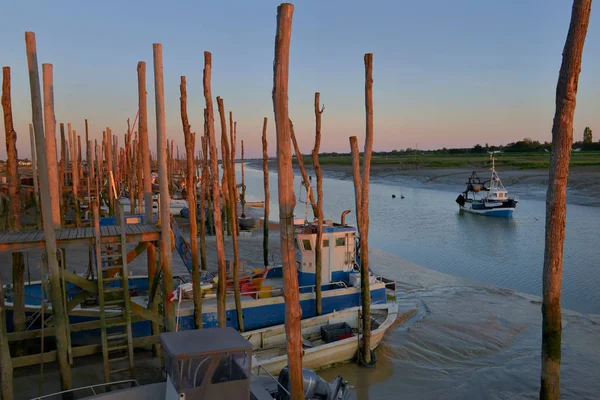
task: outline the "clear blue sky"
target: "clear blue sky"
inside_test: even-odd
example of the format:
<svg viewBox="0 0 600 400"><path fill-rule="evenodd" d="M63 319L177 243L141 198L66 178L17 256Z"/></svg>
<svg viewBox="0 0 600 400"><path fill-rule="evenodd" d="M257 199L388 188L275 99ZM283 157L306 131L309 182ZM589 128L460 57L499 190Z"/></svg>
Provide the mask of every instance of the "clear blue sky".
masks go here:
<svg viewBox="0 0 600 400"><path fill-rule="evenodd" d="M323 151L349 151L348 136L357 135L361 143L364 132L364 52L374 52L375 148L379 150L410 147L429 148L471 146L477 143L501 144L527 137L543 141L550 140L557 78L573 2L566 0L349 1L297 1L293 20L290 81L290 112L303 153L308 153L313 145L314 130L313 95L318 90L327 109L323 115ZM213 96L222 96L238 123L238 137L245 140L248 156L259 156L262 118L269 117L270 155L274 155L275 138L271 97L277 1L90 1L43 1L3 0L0 30L0 64L12 66L13 85L12 94L20 157L29 157L28 123L31 115L24 35L27 30L36 32L39 62L54 64L56 114L57 122L72 122L78 133L83 133L83 120L89 118L92 138L100 138L102 129L109 125L115 133L125 133L127 118L133 118L137 110L136 63L141 60L148 62L148 91L151 144L155 150L152 43L163 43L168 136L174 139L184 151L179 109L179 75L187 75L191 128L202 133L202 84L203 50L213 53ZM575 126L576 140L581 138L585 125L593 128L596 141L600 136L600 13L592 11L580 79ZM0 157L5 157L5 147L1 145Z"/></svg>

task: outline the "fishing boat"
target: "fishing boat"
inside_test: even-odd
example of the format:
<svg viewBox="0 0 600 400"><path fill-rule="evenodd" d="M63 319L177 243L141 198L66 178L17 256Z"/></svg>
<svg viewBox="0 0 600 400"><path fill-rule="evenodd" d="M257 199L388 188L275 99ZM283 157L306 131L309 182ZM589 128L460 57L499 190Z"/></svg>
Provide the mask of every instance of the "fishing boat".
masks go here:
<svg viewBox="0 0 600 400"><path fill-rule="evenodd" d="M361 306L303 320L301 329L304 349L303 366L311 369L317 370L354 359L358 353L360 341L363 335L359 331ZM276 376L287 364L285 324L276 326L242 333L243 337L251 343L253 348L253 359L252 364L255 371L261 368ZM394 303L375 305L371 307L371 339L370 346L373 351L379 344L385 333L394 323L398 316L398 305ZM415 312L411 309L405 312Z"/></svg>
<svg viewBox="0 0 600 400"><path fill-rule="evenodd" d="M331 313L361 305L361 289L358 269L360 261L356 227L345 225L343 216L340 224L324 221L323 229L322 292L322 314ZM285 323L285 304L282 266L273 266L268 268L251 271L240 279L241 303L245 330L254 330ZM295 226L296 259L298 263L299 297L303 318L310 318L316 315L315 245L317 224L311 223ZM176 302L177 323L180 330L195 329L193 299L178 287L191 281L192 259L189 245L172 217L171 224L176 248L190 274L174 276L175 292L171 294L171 301ZM218 326L215 276L208 272L203 272L201 279L203 284L213 286L204 291L202 320L205 328ZM31 329L40 329L41 291L41 281L25 284L26 314L32 320ZM128 283L131 302L143 308L147 308L153 285L146 276L129 276ZM100 305L84 301L74 307L69 314L70 322L77 323L98 320L100 316ZM395 282L387 283L380 277L370 274L371 304L386 304L388 292L395 293ZM226 324L238 330L237 313L233 293L233 283L229 283L226 301ZM100 329L71 333L72 345L86 345L99 343ZM151 336L151 321L144 320L132 323L133 337ZM67 302L81 294L82 288L67 282L66 289ZM12 299L9 287L7 289L7 320L9 331L12 330ZM115 224L115 217L101 218L100 225ZM143 216L127 217L127 224L143 220ZM46 310L52 307L46 295L44 301ZM120 286L120 281L110 282L115 287Z"/></svg>
<svg viewBox="0 0 600 400"><path fill-rule="evenodd" d="M141 386L134 380L121 381L69 390L38 398L63 398L69 395L74 398L81 398L101 400L118 400L122 399L137 400L209 399L226 398L232 400L252 399L263 400L270 399L287 400L291 399L289 371L285 365L277 374L279 379L266 372L261 375L261 368L253 365L252 345L239 333L230 328L217 328L206 330L183 331L163 333L159 336L163 352L166 381ZM304 393L303 398L309 400L345 400L349 398L349 384L340 376L329 382L322 379L314 371L303 367L302 374Z"/></svg>
<svg viewBox="0 0 600 400"><path fill-rule="evenodd" d="M461 211L481 215L501 217L511 217L518 203L518 198L509 196L508 192L502 183L495 168L495 158L491 154L490 157L492 162L491 173L491 179L483 181L478 177L476 172L473 171L467 182L467 189L457 197L456 201L459 205Z"/></svg>

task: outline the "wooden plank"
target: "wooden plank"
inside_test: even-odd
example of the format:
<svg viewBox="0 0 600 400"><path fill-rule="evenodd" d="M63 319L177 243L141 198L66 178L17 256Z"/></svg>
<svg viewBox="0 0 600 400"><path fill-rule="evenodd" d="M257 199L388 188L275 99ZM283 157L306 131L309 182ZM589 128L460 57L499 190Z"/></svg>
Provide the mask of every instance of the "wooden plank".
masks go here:
<svg viewBox="0 0 600 400"><path fill-rule="evenodd" d="M26 356L13 358L13 368L24 367L32 365L37 365L41 363L43 358L43 363L56 361L56 351L51 351L49 352L45 352L43 355L37 354ZM80 357L94 354L102 352L102 347L99 343L98 345L91 345L75 347L72 350L73 357ZM133 347L142 347L160 343L160 335L154 335L145 337L133 339Z"/></svg>
<svg viewBox="0 0 600 400"><path fill-rule="evenodd" d="M74 273L66 269L62 271L62 272L66 281L71 283L89 292L94 294L98 292L97 283L89 280Z"/></svg>
<svg viewBox="0 0 600 400"><path fill-rule="evenodd" d="M131 310L133 313L141 317L146 320L150 320L159 325L164 327L164 318L160 314L156 313L149 309L143 307L135 302L130 303Z"/></svg>

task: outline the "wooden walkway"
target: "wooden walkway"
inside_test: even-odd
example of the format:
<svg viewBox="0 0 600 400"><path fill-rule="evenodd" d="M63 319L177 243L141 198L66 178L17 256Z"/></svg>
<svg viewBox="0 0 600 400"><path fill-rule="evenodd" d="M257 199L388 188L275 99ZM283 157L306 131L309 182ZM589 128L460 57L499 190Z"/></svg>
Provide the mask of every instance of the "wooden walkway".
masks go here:
<svg viewBox="0 0 600 400"><path fill-rule="evenodd" d="M0 252L4 252L8 251L13 252L44 248L44 232L41 230L34 231L12 232L0 232ZM93 244L94 235L93 228L89 227L83 228L62 228L56 230L57 247L62 248L77 247ZM156 241L160 239L160 228L153 224L128 224L126 227L127 243L137 243L147 241ZM120 242L121 226L101 226L100 228L103 241L108 243L114 239L115 244Z"/></svg>

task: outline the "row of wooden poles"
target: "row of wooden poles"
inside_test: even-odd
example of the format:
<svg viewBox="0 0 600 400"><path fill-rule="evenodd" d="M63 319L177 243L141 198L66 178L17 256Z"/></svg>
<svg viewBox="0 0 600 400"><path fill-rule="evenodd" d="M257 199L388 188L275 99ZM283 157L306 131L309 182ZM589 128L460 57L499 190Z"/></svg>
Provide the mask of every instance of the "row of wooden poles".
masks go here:
<svg viewBox="0 0 600 400"><path fill-rule="evenodd" d="M114 212L114 201L123 186L128 186L131 206L130 212L141 211L144 201L146 218L152 219L151 156L148 143L146 96L146 70L144 62L138 63L139 117L139 136L133 136L129 120L124 149L119 150L117 138L108 127L104 132L102 147L90 141L87 120L85 125L87 188L79 187L85 174L82 168L81 137L67 124L68 141L65 137L64 124L60 124L62 161L57 164L52 74L52 64L43 64L44 90L43 112L34 32L25 34L30 77L33 121L31 132L35 149L32 153L33 165L38 164L40 224L44 231L47 261L50 277L50 291L53 307L56 341L62 388L69 389L72 385L70 366L67 356L68 345L65 310L63 306L55 229L64 225L68 199L67 170L71 163L71 198L75 212L75 226L81 226L80 204L84 202L81 195L85 191L90 202L92 198L98 199L105 185L110 213ZM218 326L226 326L226 266L222 208L231 228L234 256L232 269L238 326L243 330L239 277L238 224L237 205L239 201L235 170L237 125L230 111L228 128L223 98L216 97L221 129L221 148L223 176L219 185L218 154L211 86L212 54L204 52L203 88L205 100L203 145L199 157L201 173L200 233L196 221L196 190L198 163L195 159L195 135L188 120L186 78L181 76L180 105L186 152L185 170L188 202L190 206L190 223L194 316L196 328L202 328L202 300L199 268L206 269L205 218L206 200L212 203L218 265ZM320 94L315 93L315 144L312 155L317 178L317 201L310 189L310 184L288 111L288 78L293 4L283 4L278 7L275 49L273 100L277 138L277 151L281 252L283 265L287 344L293 398L302 398L302 358L301 315L294 245L294 215L295 199L293 187L292 143L318 226L316 253L316 280L317 314L321 314L321 265L323 214L322 173L318 158L321 136L321 117ZM364 359L370 364L370 295L368 273L368 212L370 163L373 144L372 54L365 54L365 71L366 136L362 172L356 136L349 139L352 155L358 230L361 238L361 273L364 339L361 348ZM157 166L159 178L161 234L163 238L170 238L169 186L175 170L184 168L173 156L173 141L169 145L166 137L162 45L154 43L154 73L157 139ZM3 70L3 104L8 154L7 167L11 205L9 224L11 230L19 230L20 209L17 162L16 138L10 105L10 69L6 66ZM24 329L24 299L19 291L23 286L23 254L16 251L13 255L13 277L16 329ZM270 198L268 185L267 118L264 118L262 134L265 201L264 238L264 265L268 266L268 227ZM0 346L2 377L2 392L5 398L12 398L12 369L8 341L1 339ZM169 240L160 240L161 268L165 293L173 292L171 244ZM156 257L153 246L148 246L148 272L151 280L156 272ZM166 309L166 329L171 331L175 329L173 305ZM6 337L3 296L0 292L2 338ZM200 250L196 239L200 235Z"/></svg>

